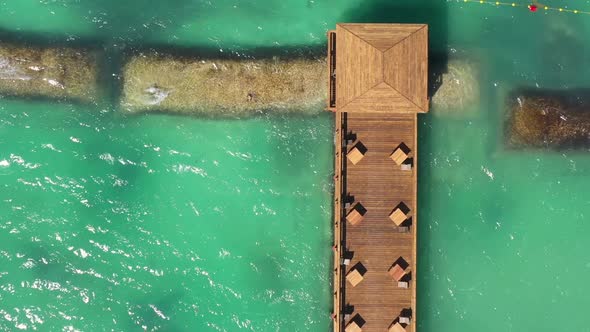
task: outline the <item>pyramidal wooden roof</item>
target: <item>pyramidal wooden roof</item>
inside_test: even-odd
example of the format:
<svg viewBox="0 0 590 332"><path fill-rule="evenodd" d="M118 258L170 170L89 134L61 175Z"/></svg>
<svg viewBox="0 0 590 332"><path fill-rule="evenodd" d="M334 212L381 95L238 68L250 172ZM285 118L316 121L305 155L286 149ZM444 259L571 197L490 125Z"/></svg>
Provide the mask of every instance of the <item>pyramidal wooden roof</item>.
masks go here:
<svg viewBox="0 0 590 332"><path fill-rule="evenodd" d="M343 112L381 112L408 113L427 112L429 104L427 94L428 64L428 26L415 24L338 24L336 30L336 110Z"/></svg>

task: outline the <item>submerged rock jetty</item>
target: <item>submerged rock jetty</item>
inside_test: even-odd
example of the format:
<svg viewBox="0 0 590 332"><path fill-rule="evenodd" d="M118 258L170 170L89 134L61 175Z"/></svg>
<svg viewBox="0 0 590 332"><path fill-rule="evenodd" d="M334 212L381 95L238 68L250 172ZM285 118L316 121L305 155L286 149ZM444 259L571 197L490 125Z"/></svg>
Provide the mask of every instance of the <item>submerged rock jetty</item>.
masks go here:
<svg viewBox="0 0 590 332"><path fill-rule="evenodd" d="M278 58L253 60L184 58L154 53L132 56L122 69L124 79L121 104L122 108L131 112L165 111L179 113L197 113L230 114L250 113L269 110L278 111L316 112L325 106L327 95L327 66L324 58L312 58L284 59Z"/></svg>
<svg viewBox="0 0 590 332"><path fill-rule="evenodd" d="M43 47L28 47L7 43L0 43L0 95L39 97L44 97L60 99L69 99L87 102L95 101L98 97L98 63L96 53L92 51L84 49Z"/></svg>
<svg viewBox="0 0 590 332"><path fill-rule="evenodd" d="M509 110L507 114L505 125L506 142L509 147L524 148L528 147L537 148L554 148L558 149L582 147L588 148L590 144L590 104L584 101L588 93L573 92L566 94L555 92L523 92L513 95L509 101Z"/></svg>
<svg viewBox="0 0 590 332"><path fill-rule="evenodd" d="M432 103L434 114L441 113L445 114L458 113L464 113L470 107L475 105L479 98L479 71L477 66L471 61L462 59L454 59L449 61L446 67L446 71L442 74L441 83L432 98Z"/></svg>

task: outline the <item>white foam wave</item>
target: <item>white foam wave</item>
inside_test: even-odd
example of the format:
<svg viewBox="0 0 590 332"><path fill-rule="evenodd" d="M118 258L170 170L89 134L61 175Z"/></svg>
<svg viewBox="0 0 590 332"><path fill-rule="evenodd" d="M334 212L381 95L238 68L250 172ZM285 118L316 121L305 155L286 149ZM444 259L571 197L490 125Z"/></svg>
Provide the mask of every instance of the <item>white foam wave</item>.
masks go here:
<svg viewBox="0 0 590 332"><path fill-rule="evenodd" d="M203 169L195 166L182 164L177 164L172 167L172 170L176 173L185 173L189 172L195 174L205 177L207 176L207 172Z"/></svg>
<svg viewBox="0 0 590 332"><path fill-rule="evenodd" d="M494 176L493 172L492 172L487 168L483 166L481 166L482 171L492 180L494 180Z"/></svg>
<svg viewBox="0 0 590 332"><path fill-rule="evenodd" d="M62 152L61 150L56 148L56 147L52 145L54 144L49 144L50 143L46 144L41 144L41 146L44 150L45 149L57 152Z"/></svg>
<svg viewBox="0 0 590 332"><path fill-rule="evenodd" d="M28 162L22 157L18 155L12 154L10 154L10 159L13 164L17 164L25 168L30 169L35 169L41 166L41 164L37 163L32 163Z"/></svg>
<svg viewBox="0 0 590 332"><path fill-rule="evenodd" d="M164 315L162 311L158 309L155 305L151 304L148 306L162 319L167 320L171 319L168 316Z"/></svg>
<svg viewBox="0 0 590 332"><path fill-rule="evenodd" d="M100 155L99 156L100 159L105 161L113 166L115 158L110 154L109 153L105 153Z"/></svg>

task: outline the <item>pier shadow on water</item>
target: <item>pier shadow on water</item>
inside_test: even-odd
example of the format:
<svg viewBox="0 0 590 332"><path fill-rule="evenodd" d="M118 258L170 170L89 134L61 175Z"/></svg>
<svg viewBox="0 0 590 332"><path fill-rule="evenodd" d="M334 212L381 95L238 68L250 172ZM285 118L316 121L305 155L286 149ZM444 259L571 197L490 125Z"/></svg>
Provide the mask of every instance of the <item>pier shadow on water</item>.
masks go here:
<svg viewBox="0 0 590 332"><path fill-rule="evenodd" d="M344 22L359 23L398 23L429 24L429 50L432 52L445 52L447 47L448 37L448 22L447 5L445 1L430 0L393 1L384 0L361 1L360 6L352 9L342 17L340 21Z"/></svg>
<svg viewBox="0 0 590 332"><path fill-rule="evenodd" d="M211 59L271 59L275 57L288 60L293 59L325 59L327 55L327 45L312 45L304 44L285 46L265 46L249 47L235 46L222 51L218 48L207 45L184 47L179 45L157 44L153 44L132 45L128 45L125 52L126 57L147 53L156 53L165 56L171 56L178 60Z"/></svg>

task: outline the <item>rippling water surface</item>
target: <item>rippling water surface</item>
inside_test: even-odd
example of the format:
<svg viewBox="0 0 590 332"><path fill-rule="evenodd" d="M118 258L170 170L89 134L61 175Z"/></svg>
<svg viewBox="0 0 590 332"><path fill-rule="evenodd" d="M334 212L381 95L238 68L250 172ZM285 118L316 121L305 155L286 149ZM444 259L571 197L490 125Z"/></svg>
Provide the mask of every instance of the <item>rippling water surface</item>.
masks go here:
<svg viewBox="0 0 590 332"><path fill-rule="evenodd" d="M0 149L0 228L2 243L0 248L1 314L0 326L4 331L16 328L56 331L69 328L81 330L131 330L200 331L211 330L230 331L240 329L263 331L308 329L325 330L329 324L329 292L331 141L329 117L301 118L260 117L248 120L215 121L159 115L126 118L110 111L64 105L48 107L42 103L2 102Z"/></svg>
<svg viewBox="0 0 590 332"><path fill-rule="evenodd" d="M559 151L513 151L505 149L502 126L507 95L516 88L573 89L590 87L590 59L587 55L590 15L546 12L529 13L520 0L517 7L440 0L374 1L347 0L221 1L12 0L0 2L0 36L35 44L68 43L103 46L111 57L104 73L115 85L110 98L90 107L51 102L0 99L0 330L163 331L326 331L330 325L331 297L331 227L332 119L329 114L307 117L268 115L238 120L220 120L160 115L124 116L116 105L119 53L127 48L180 46L238 56L272 48L290 51L324 45L324 33L337 22L426 22L430 24L431 70L436 73L451 59L471 60L479 71L478 101L468 109L450 114L434 109L420 117L418 327L420 332L525 331L589 331L585 309L590 306L590 261L587 257L590 165L588 147ZM546 0L545 5L590 11L589 2Z"/></svg>

